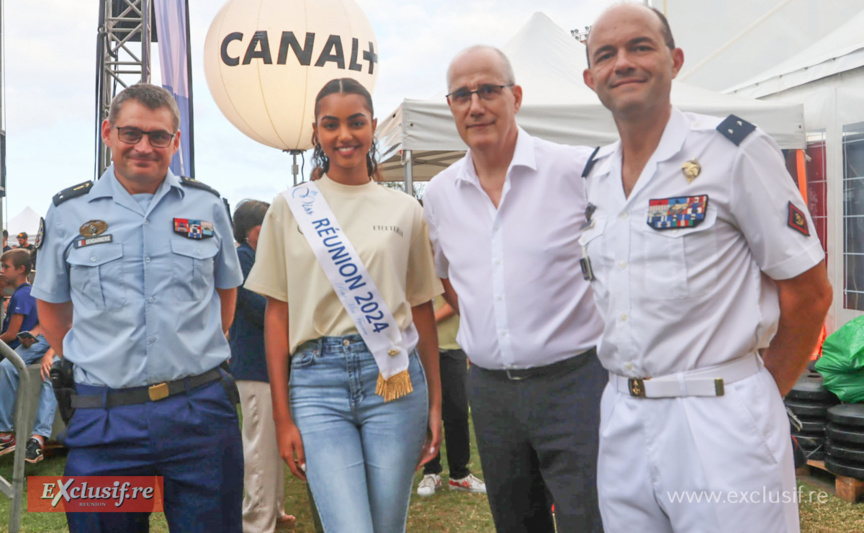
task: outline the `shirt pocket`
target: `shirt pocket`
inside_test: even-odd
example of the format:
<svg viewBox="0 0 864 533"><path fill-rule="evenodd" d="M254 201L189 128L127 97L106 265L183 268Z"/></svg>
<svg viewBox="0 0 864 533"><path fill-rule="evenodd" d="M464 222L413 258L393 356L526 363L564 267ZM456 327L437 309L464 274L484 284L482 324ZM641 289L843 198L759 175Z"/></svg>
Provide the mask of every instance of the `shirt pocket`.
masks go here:
<svg viewBox="0 0 864 533"><path fill-rule="evenodd" d="M171 287L173 295L180 301L197 301L206 298L214 288L214 264L218 249L216 242L212 239L193 240L189 239L181 240L172 240L171 245L173 265L173 274Z"/></svg>
<svg viewBox="0 0 864 533"><path fill-rule="evenodd" d="M705 219L696 227L657 230L645 224L641 234L636 235L642 250L645 271L644 284L644 291L647 297L659 300L672 300L689 298L703 294L716 283L716 258L717 248L714 228L717 216L716 210L710 205L707 210Z"/></svg>
<svg viewBox="0 0 864 533"><path fill-rule="evenodd" d="M314 362L319 353L316 343L315 347L307 347L297 350L290 360L291 369L299 369L311 366Z"/></svg>
<svg viewBox="0 0 864 533"><path fill-rule="evenodd" d="M118 309L126 305L126 292L123 260L123 252L122 243L108 243L88 246L70 251L67 261L70 266L70 283L73 295L78 297L75 303L89 309L103 310Z"/></svg>

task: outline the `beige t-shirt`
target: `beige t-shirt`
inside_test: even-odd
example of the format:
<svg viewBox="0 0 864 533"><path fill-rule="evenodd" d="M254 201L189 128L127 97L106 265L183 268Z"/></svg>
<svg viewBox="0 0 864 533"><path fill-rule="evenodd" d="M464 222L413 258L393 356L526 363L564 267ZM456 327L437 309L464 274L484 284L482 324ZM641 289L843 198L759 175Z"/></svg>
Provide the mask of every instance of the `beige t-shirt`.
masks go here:
<svg viewBox="0 0 864 533"><path fill-rule="evenodd" d="M412 320L411 308L429 301L444 291L434 269L431 247L420 204L413 197L371 182L358 186L338 184L325 175L316 183L347 238L351 242L401 329L408 328ZM292 355L303 342L325 336L338 336L357 333L356 327L337 296L299 227L285 199L280 194L274 200L265 217L256 247L256 260L245 284L246 289L289 303L289 350Z"/></svg>

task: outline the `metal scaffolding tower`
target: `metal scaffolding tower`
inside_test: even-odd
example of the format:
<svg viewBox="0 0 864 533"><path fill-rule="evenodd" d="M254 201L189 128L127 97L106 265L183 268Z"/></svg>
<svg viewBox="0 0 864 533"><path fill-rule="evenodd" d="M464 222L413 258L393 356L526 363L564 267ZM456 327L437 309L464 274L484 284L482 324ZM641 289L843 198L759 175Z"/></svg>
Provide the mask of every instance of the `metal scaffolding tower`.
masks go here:
<svg viewBox="0 0 864 533"><path fill-rule="evenodd" d="M3 215L3 200L6 196L6 159L7 155L5 111L5 10L4 0L0 0L0 224L4 229L6 226L6 221Z"/></svg>
<svg viewBox="0 0 864 533"><path fill-rule="evenodd" d="M107 118L111 102L116 93L137 82L150 82L150 47L154 37L152 0L100 0L101 7L99 21L97 51L96 141L97 146L96 175L97 180L111 163L111 150L101 141L101 122Z"/></svg>

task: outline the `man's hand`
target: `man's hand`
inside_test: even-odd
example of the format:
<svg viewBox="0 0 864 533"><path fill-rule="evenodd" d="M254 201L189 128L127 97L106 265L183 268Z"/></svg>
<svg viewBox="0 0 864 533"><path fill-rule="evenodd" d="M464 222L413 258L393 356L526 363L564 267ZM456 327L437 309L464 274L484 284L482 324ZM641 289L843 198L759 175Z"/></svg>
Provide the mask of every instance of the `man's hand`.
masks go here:
<svg viewBox="0 0 864 533"><path fill-rule="evenodd" d="M46 352L41 362L40 371L41 376L44 381L50 381L50 370L54 360L55 353L53 348L49 348Z"/></svg>

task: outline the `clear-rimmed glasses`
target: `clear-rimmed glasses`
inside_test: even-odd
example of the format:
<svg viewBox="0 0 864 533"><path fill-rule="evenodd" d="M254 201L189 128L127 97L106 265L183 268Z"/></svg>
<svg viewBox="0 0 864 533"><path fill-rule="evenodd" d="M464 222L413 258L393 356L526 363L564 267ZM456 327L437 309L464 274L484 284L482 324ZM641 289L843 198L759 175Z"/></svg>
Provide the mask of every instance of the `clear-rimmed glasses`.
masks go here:
<svg viewBox="0 0 864 533"><path fill-rule="evenodd" d="M515 86L511 83L502 85L494 84L480 84L476 90L470 90L465 87L457 89L446 95L446 96L452 104L463 105L470 102L473 94L477 94L480 99L489 101L497 98L501 93L504 88Z"/></svg>

